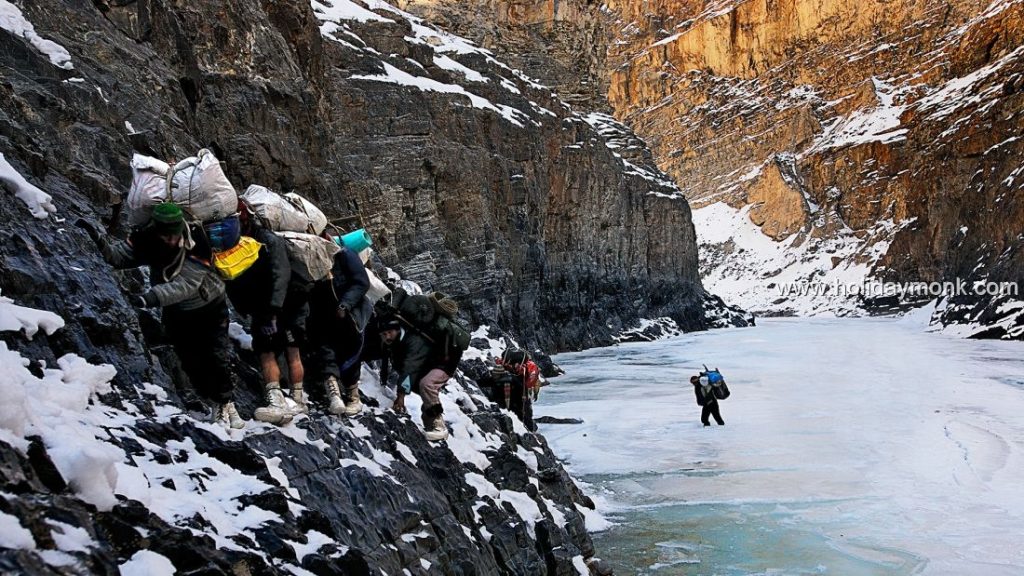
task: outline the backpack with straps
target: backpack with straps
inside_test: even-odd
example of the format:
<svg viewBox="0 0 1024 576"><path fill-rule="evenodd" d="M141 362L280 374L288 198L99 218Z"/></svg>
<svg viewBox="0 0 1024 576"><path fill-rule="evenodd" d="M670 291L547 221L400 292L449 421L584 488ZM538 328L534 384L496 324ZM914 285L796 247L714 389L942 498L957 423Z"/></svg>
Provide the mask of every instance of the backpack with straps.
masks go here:
<svg viewBox="0 0 1024 576"><path fill-rule="evenodd" d="M726 383L724 378L717 367L711 371L705 364L704 369L699 375L703 377L707 377L707 381L711 388L711 392L717 400L722 400L727 399L731 394Z"/></svg>
<svg viewBox="0 0 1024 576"><path fill-rule="evenodd" d="M308 283L316 282L329 278L333 267L335 254L342 249L334 242L315 235L293 232L277 232L276 234L286 240L285 244L292 270L299 278Z"/></svg>
<svg viewBox="0 0 1024 576"><path fill-rule="evenodd" d="M434 291L428 297L434 307L436 314L434 325L436 331L440 334L444 334L447 345L447 350L451 353L460 355L469 347L471 338L470 333L457 321L456 316L459 309L456 301L443 293Z"/></svg>
<svg viewBox="0 0 1024 576"><path fill-rule="evenodd" d="M433 343L443 343L447 355L460 354L468 349L471 338L470 334L456 319L458 305L454 300L440 292L434 292L428 295L411 295L401 288L397 288L392 294L392 307L399 318L428 338Z"/></svg>

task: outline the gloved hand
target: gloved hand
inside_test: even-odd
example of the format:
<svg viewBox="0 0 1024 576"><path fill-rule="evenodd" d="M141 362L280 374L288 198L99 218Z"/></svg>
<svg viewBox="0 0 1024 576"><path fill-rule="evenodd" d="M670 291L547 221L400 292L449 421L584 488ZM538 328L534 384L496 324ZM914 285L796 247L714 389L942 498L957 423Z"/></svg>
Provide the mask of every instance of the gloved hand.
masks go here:
<svg viewBox="0 0 1024 576"><path fill-rule="evenodd" d="M261 335L268 337L271 337L277 334L276 316L271 316L268 320L260 325L258 329Z"/></svg>
<svg viewBox="0 0 1024 576"><path fill-rule="evenodd" d="M159 305L159 301L156 295L152 291L139 295L133 295L129 297L130 302L137 307L144 308L155 307Z"/></svg>
<svg viewBox="0 0 1024 576"><path fill-rule="evenodd" d="M102 236L99 230L90 222L82 218L80 218L75 221L75 226L80 228L91 238L94 243L99 244L101 241Z"/></svg>

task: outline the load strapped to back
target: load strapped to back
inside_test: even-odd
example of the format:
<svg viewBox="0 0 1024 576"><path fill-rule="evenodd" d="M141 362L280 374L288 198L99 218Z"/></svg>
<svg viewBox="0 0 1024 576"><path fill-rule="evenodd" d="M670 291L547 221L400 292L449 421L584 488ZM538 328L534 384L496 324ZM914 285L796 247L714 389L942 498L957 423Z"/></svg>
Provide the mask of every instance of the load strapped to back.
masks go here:
<svg viewBox="0 0 1024 576"><path fill-rule="evenodd" d="M306 282L315 282L329 278L336 254L340 251L340 247L331 240L320 236L327 227L328 221L324 213L315 205L296 193L280 194L261 185L251 185L238 198L252 216L258 219L261 225L273 231L286 240L285 244L293 271Z"/></svg>
<svg viewBox="0 0 1024 576"><path fill-rule="evenodd" d="M392 305L400 319L436 344L443 343L447 354L462 354L469 346L471 337L469 333L456 319L458 304L448 296L440 292L434 292L428 295L410 295L404 289L398 288L392 293Z"/></svg>
<svg viewBox="0 0 1024 576"><path fill-rule="evenodd" d="M185 159L172 167L159 159L135 154L131 162L133 178L127 201L129 223L135 227L149 222L153 206L169 199L183 208L195 220L206 223L223 220L235 214L237 209L237 196L234 188L226 177L218 160L213 153L206 149L201 149L196 156Z"/></svg>
<svg viewBox="0 0 1024 576"><path fill-rule="evenodd" d="M328 220L322 211L315 205L296 193L279 194L263 186L250 185L240 197L251 213L259 218L263 226L277 232L296 232L317 235L321 235L328 225Z"/></svg>
<svg viewBox="0 0 1024 576"><path fill-rule="evenodd" d="M311 234L298 232L280 231L278 235L286 240L285 244L293 272L303 280L310 283L320 281L330 277L334 261L334 256L342 249L331 240Z"/></svg>
<svg viewBox="0 0 1024 576"><path fill-rule="evenodd" d="M717 367L713 370L708 369L705 364L704 371L699 374L702 385L706 381L706 386L710 387L710 391L716 399L721 400L727 399L731 394L724 378Z"/></svg>

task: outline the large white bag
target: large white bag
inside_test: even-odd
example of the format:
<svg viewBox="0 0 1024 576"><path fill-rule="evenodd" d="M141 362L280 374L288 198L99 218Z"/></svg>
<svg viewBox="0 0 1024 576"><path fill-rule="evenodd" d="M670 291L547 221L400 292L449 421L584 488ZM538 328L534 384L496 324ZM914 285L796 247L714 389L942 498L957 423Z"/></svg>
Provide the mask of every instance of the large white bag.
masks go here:
<svg viewBox="0 0 1024 576"><path fill-rule="evenodd" d="M220 220L236 213L238 205L237 194L234 188L223 172L220 163L211 151L202 148L196 156L181 161L174 167L170 193L171 199L197 219L203 222Z"/></svg>
<svg viewBox="0 0 1024 576"><path fill-rule="evenodd" d="M296 208L300 208L304 214L309 218L311 233L318 235L322 234L328 224L327 216L315 205L295 192L291 192L284 194L285 198L289 199Z"/></svg>
<svg viewBox="0 0 1024 576"><path fill-rule="evenodd" d="M276 233L286 240L286 247L293 272L309 283L329 278L334 261L334 257L341 249L337 244L330 240L315 235L298 232L284 231Z"/></svg>
<svg viewBox="0 0 1024 576"><path fill-rule="evenodd" d="M257 185L250 185L240 197L251 211L259 217L267 227L274 231L311 233L317 235L323 232L327 225L327 218L319 208L296 193L290 193L281 195L265 187Z"/></svg>
<svg viewBox="0 0 1024 576"><path fill-rule="evenodd" d="M153 206L166 201L166 176L169 170L168 164L158 159L135 153L131 162L133 177L126 204L129 223L133 226L139 226L149 221Z"/></svg>
<svg viewBox="0 0 1024 576"><path fill-rule="evenodd" d="M224 174L219 162L211 151L202 148L196 156L185 159L172 168L166 163L156 158L135 154L131 162L133 178L127 201L129 223L134 227L149 222L153 206L168 200L168 174L173 172L170 189L170 198L199 221L206 222L220 220L237 212L237 196L235 190Z"/></svg>

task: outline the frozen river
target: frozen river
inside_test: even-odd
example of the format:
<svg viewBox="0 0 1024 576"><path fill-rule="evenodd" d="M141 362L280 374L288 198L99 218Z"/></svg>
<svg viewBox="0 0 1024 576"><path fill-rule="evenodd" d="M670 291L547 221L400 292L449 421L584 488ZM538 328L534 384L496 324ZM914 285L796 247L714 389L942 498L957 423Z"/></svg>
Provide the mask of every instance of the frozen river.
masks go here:
<svg viewBox="0 0 1024 576"><path fill-rule="evenodd" d="M1024 344L959 340L928 333L913 319L760 320L758 327L688 335L654 343L623 345L555 357L567 373L544 390L535 415L582 418L583 425L543 424L541 430L575 475L586 482L614 527L596 535L599 555L611 561L618 574L875 574L1022 575L1024 566ZM722 369L733 395L721 404L726 426L702 428L689 377L704 363Z"/></svg>

